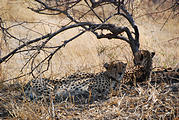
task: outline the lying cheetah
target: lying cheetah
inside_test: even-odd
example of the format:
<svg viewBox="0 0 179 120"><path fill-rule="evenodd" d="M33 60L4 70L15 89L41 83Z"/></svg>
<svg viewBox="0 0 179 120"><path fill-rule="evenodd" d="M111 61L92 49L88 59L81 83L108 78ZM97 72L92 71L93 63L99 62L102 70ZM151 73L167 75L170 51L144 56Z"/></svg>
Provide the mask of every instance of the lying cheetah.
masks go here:
<svg viewBox="0 0 179 120"><path fill-rule="evenodd" d="M80 100L83 96L83 98L89 98L90 96L94 99L95 99L102 96L106 96L113 91L116 91L119 86L120 81L123 77L124 73L126 69L126 64L122 62L118 61L114 61L110 63L105 63L104 66L106 70L105 72L101 72L96 74L92 77L87 78L83 79L73 79L72 82L68 82L66 83L65 81L69 81L68 78L61 83L61 84L56 86L55 90L56 98L57 100L62 101L65 99L69 98L69 96L72 96L75 102L76 101Z"/></svg>
<svg viewBox="0 0 179 120"><path fill-rule="evenodd" d="M24 87L24 92L26 96L27 97L31 99L29 100L35 100L33 99L38 100L42 99L45 100L50 100L50 98L53 94L54 97L54 90L57 84L58 85L69 84L82 79L86 79L89 78L87 79L94 77L94 74L90 73L76 72L78 73L75 73L67 77L62 77L61 79L51 80L46 78L42 78L34 79L28 82Z"/></svg>
<svg viewBox="0 0 179 120"><path fill-rule="evenodd" d="M151 77L151 83L158 83L165 82L171 84L175 83L179 83L179 71L175 70L177 69L167 68L162 69L153 71L152 70Z"/></svg>
<svg viewBox="0 0 179 120"><path fill-rule="evenodd" d="M52 81L48 79L44 78L40 78L38 79L34 79L28 82L24 87L24 93L26 97L30 98L30 100L42 100L40 99L46 100L50 100L50 95L54 93L53 92L54 86Z"/></svg>
<svg viewBox="0 0 179 120"><path fill-rule="evenodd" d="M138 82L142 82L145 81L149 78L151 70L152 70L152 58L154 57L155 53L153 52L150 53L148 50L140 50L134 54L134 60L133 58L134 63L134 67L133 67L127 71L126 71L122 80L121 83L128 84L134 84L136 86L137 81Z"/></svg>
<svg viewBox="0 0 179 120"><path fill-rule="evenodd" d="M76 73L67 77L64 77L58 80L51 80L43 78L44 79L35 79L28 82L25 87L24 90L25 95L29 97L31 100L38 99L46 98L48 101L53 94L55 97L55 101L63 101L72 98L75 100L79 100L79 98L89 98L89 96L94 97L92 98L102 95L106 95L110 93L112 88L112 90L116 90L119 85L120 81L123 77L124 73L126 69L126 64L122 62L118 61L114 61L110 63L105 63L104 66L106 70L105 72L101 72L96 74L88 73Z"/></svg>

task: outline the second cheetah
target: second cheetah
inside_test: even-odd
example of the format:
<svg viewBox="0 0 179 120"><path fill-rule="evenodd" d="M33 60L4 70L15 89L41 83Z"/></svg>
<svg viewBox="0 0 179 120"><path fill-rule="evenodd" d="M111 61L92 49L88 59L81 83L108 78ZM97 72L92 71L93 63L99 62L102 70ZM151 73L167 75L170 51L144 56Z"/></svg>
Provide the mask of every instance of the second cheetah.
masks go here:
<svg viewBox="0 0 179 120"><path fill-rule="evenodd" d="M138 82L142 82L145 81L149 78L152 68L152 58L153 58L155 54L154 52L150 52L147 50L140 50L134 54L134 60L133 58L134 63L134 67L130 68L132 69L126 70L126 72L121 82L121 83L128 84L128 83L130 84L134 84L136 87L136 83Z"/></svg>

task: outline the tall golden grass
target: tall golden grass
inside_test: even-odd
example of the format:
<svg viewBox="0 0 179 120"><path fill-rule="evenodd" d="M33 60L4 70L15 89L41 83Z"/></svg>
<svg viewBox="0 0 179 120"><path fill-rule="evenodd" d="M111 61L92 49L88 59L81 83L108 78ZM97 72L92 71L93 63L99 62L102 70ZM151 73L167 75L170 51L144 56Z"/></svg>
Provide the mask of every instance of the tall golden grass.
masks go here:
<svg viewBox="0 0 179 120"><path fill-rule="evenodd" d="M62 72L63 76L66 71L68 73L69 68L66 66L70 66L73 71L75 71L83 66L89 67L101 65L104 61L108 61L113 58L114 59L120 59L127 62L131 61L132 55L129 46L125 43L119 40L111 40L103 39L99 40L92 34L88 32L82 36L77 39L73 41L59 52L53 59L53 70ZM152 19L147 17L136 18L136 24L138 25L140 32L140 39L141 49L147 49L151 51L155 51L156 55L154 59L154 66L163 66L167 67L171 66L175 66L179 60L179 49L178 45L179 45L178 39L170 40L178 37L179 32L178 31L179 25L179 21L176 19L168 21L162 30L161 29L164 21L160 20L159 23L152 21ZM47 25L41 24L36 26L30 25L30 28L43 34L48 33L49 29L53 30L58 29L55 25L61 25L68 21L63 19L61 22L60 16L52 17L41 15L36 14L28 9L27 8L28 5L31 5L31 1L25 0L20 1L12 0L3 0L0 5L2 18L5 20L10 21L9 24L13 23L13 21L29 21L33 22L41 20ZM2 65L8 69L7 74L9 76L16 75L20 73L14 73L15 69L17 69L21 67L20 63L24 61L23 59L18 56L15 56L12 61L9 61L8 64ZM69 32L71 37L72 36L79 32L77 29L72 29L57 36L52 40L51 44L56 45L69 38ZM22 27L18 27L10 31L14 34L22 37L29 33L28 35L32 38L36 38L37 34L29 31ZM3 51L2 56L6 55L10 51L17 47L17 42L11 41L9 39L9 46L3 46ZM103 54L99 54L100 50L104 49ZM50 28L49 25L50 25L55 28Z"/></svg>

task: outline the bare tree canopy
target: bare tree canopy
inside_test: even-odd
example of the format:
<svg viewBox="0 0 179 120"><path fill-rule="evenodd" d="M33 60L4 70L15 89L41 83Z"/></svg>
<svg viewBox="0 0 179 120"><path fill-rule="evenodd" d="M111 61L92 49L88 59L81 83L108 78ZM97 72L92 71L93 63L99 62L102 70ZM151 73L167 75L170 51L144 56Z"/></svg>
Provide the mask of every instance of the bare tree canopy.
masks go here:
<svg viewBox="0 0 179 120"><path fill-rule="evenodd" d="M18 47L5 56L0 59L0 63L4 62L8 60L13 56L18 53L36 51L31 54L31 57L26 64L28 64L28 62L32 62L31 73L38 67L43 63L47 61L49 63L44 71L48 70L51 58L52 58L57 51L63 47L65 47L68 43L77 38L84 33L88 31L92 32L98 39L104 38L113 39L119 39L125 41L130 44L131 48L134 54L139 48L139 33L138 28L135 23L133 19L131 14L129 13L125 7L127 3L122 0L123 1L109 0L99 1L97 2L84 0L86 1L78 0L65 1L53 0L35 0L35 5L34 7L30 7L28 8L35 12L40 14L51 15L57 15L61 14L65 15L69 20L70 18L70 22L63 26L58 30L54 32L43 35L42 36L35 39L25 41L16 37L11 34L8 30L14 26L12 26L7 28L5 26L1 18L1 29L4 34L4 37L9 37L14 38L14 39L19 41L20 43L19 47ZM63 44L55 46L50 46L50 47L46 44L51 40L57 35L69 29L76 28L78 27L81 28L81 32L78 34L63 42ZM120 16L127 20L130 24L131 28L127 26L119 26L108 22L116 16ZM35 66L33 62L36 58L41 52L41 51L45 51L47 49L53 49L53 51L49 53L48 54L46 58L41 61L36 65ZM95 11L99 8L108 7L106 6L110 6L114 9L111 11L103 11L102 15ZM90 21L84 18L89 15L93 16L92 15L98 19L98 22ZM26 24L24 23L20 23L16 25L13 25L16 26L22 24ZM39 44L35 46L31 44L37 43ZM81 9L77 8L81 7Z"/></svg>

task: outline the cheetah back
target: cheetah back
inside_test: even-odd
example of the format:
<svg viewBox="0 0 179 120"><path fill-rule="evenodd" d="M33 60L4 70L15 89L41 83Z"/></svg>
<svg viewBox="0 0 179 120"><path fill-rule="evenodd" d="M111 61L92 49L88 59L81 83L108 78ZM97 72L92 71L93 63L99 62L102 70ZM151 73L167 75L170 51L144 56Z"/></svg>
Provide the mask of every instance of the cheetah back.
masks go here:
<svg viewBox="0 0 179 120"><path fill-rule="evenodd" d="M47 100L51 99L50 98L50 95L54 88L54 86L50 81L49 79L43 78L37 78L39 79L34 79L28 82L24 87L24 92L26 96L30 98L30 100L38 99L37 100L44 98Z"/></svg>

